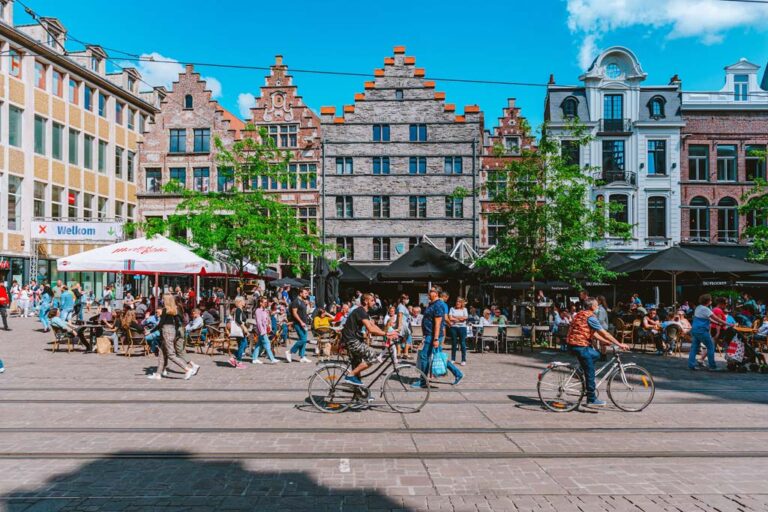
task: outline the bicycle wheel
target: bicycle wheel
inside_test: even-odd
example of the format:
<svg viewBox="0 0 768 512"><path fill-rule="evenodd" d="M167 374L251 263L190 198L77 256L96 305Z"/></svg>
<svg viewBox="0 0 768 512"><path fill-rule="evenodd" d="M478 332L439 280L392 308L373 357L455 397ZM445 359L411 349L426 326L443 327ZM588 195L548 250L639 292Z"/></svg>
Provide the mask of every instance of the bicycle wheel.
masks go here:
<svg viewBox="0 0 768 512"><path fill-rule="evenodd" d="M654 397L655 393L655 385L651 374L644 368L634 365L623 365L614 371L608 382L607 391L609 398L616 407L627 412L637 412L641 411L650 404Z"/></svg>
<svg viewBox="0 0 768 512"><path fill-rule="evenodd" d="M538 394L541 401L545 408L555 412L570 412L578 407L585 393L583 382L581 376L570 366L558 366L550 367L540 374L537 385Z"/></svg>
<svg viewBox="0 0 768 512"><path fill-rule="evenodd" d="M430 393L427 376L413 364L399 364L387 376L382 387L382 393L387 404L395 411L405 413L414 413L420 411L429 399ZM422 383L428 383L423 387L418 385Z"/></svg>
<svg viewBox="0 0 768 512"><path fill-rule="evenodd" d="M343 383L343 379L347 372L347 367L339 364L326 364L317 369L310 379L308 386L308 393L310 400L315 407L322 412L331 413L338 413L346 410L355 402L354 395L355 390L353 386Z"/></svg>

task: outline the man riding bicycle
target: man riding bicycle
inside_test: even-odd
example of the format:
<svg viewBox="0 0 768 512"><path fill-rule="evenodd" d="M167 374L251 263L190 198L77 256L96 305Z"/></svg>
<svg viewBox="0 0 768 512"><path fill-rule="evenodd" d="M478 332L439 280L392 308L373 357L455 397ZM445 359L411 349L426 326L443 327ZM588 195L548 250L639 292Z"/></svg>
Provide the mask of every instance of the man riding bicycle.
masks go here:
<svg viewBox="0 0 768 512"><path fill-rule="evenodd" d="M584 302L585 308L574 316L567 334L567 342L569 349L578 359L584 374L587 402L591 406L605 406L606 402L596 397L595 373L595 362L600 356L600 352L592 348L592 339L605 344L618 346L621 350L628 350L629 346L623 344L614 338L608 331L604 329L595 315L599 307L597 300L593 298L587 298Z"/></svg>
<svg viewBox="0 0 768 512"><path fill-rule="evenodd" d="M370 318L368 314L369 309L375 305L375 299L372 293L362 294L360 306L350 312L341 334L341 344L348 352L353 369L345 378L346 383L357 386L363 386L360 376L379 355L364 342L365 335L363 328L372 335L385 336L389 339L397 338L397 332L387 333L378 327Z"/></svg>

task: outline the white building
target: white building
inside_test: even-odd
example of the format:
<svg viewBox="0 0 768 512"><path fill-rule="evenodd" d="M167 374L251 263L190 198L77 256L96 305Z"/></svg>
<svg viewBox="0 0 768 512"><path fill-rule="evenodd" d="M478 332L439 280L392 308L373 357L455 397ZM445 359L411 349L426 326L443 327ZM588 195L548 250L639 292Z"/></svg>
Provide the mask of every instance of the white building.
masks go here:
<svg viewBox="0 0 768 512"><path fill-rule="evenodd" d="M562 140L563 154L599 180L591 192L593 201L601 200L622 205L622 211L610 215L633 226L631 239L625 240L607 234L602 244L608 251L642 254L668 247L680 241L680 130L684 126L680 111L680 83L676 76L666 86L643 86L647 76L633 52L623 47L613 47L603 51L580 78L581 86L558 86L552 82L548 88L545 115L549 133ZM589 143L579 147L569 127L575 120L586 126L593 137Z"/></svg>

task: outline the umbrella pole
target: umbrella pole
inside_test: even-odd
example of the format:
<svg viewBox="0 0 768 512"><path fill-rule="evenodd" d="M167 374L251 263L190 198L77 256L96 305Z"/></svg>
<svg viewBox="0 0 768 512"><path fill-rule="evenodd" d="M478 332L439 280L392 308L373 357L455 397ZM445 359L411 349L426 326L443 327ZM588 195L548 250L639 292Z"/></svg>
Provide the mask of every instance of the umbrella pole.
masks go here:
<svg viewBox="0 0 768 512"><path fill-rule="evenodd" d="M676 297L676 283L677 273L673 271L672 276L672 305L676 304L677 295Z"/></svg>

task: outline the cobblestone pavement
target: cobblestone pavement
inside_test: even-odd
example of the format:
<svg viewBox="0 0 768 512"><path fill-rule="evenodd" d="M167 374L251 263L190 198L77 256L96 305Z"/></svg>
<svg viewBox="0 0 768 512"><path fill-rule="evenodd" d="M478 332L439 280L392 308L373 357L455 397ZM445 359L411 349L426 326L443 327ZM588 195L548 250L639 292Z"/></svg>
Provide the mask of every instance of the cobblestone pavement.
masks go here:
<svg viewBox="0 0 768 512"><path fill-rule="evenodd" d="M440 383L423 412L411 415L394 414L377 400L372 409L335 415L318 414L306 402L307 378L316 366L307 364L253 365L238 371L225 364L225 356L189 355L203 367L190 382L177 377L157 382L143 377L156 363L155 358L50 352L50 335L38 332L39 324L33 319L12 319L12 333L0 332L0 355L8 370L0 376L0 511L136 510L487 511L768 511L768 375L688 372L683 358L632 354L626 357L651 369L658 389L654 403L640 414L624 413L611 408L558 414L542 411L535 394L536 375L549 361L568 357L548 350L509 355L470 354L465 380L457 387Z"/></svg>

